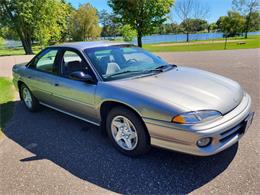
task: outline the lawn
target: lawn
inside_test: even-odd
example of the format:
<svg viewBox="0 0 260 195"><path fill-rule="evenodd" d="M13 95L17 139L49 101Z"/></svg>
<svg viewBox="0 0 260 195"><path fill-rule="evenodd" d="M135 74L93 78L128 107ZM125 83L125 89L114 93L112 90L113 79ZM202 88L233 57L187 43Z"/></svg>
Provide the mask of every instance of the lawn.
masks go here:
<svg viewBox="0 0 260 195"><path fill-rule="evenodd" d="M7 48L2 45L0 45L0 56L5 56L20 55L25 55L25 53L23 47L11 48ZM39 46L33 46L33 52L36 54L41 50Z"/></svg>
<svg viewBox="0 0 260 195"><path fill-rule="evenodd" d="M188 43L166 43L150 44L146 44L144 45L144 49L146 49L152 52L173 52L194 51L198 51L219 50L224 50L224 39L214 39L216 40L202 41L192 41ZM239 37L234 38L230 38L227 43L227 50L238 49L239 49L260 48L260 35L256 35L254 36L250 36L246 39Z"/></svg>
<svg viewBox="0 0 260 195"><path fill-rule="evenodd" d="M11 79L4 77L0 77L0 139L2 135L2 132L6 124L11 117L13 112L14 104L13 100L14 98L14 88Z"/></svg>

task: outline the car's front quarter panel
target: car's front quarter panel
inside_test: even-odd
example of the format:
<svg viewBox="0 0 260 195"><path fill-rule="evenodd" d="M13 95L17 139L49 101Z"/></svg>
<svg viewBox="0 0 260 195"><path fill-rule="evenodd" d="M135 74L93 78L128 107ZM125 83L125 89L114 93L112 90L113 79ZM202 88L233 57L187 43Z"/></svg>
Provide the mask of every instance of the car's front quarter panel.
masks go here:
<svg viewBox="0 0 260 195"><path fill-rule="evenodd" d="M177 107L174 107L166 102L161 102L154 98L136 92L122 87L123 86L117 86L112 83L114 82L99 82L96 93L96 99L95 103L97 107L97 110L99 110L104 102L111 101L120 103L125 105L131 108L137 112L144 120L154 119L154 120L171 122L172 117L179 113L184 111Z"/></svg>
<svg viewBox="0 0 260 195"><path fill-rule="evenodd" d="M16 64L18 65L14 65L12 69L13 78L13 82L16 89L18 90L18 82L21 81L25 83L26 81L26 79L25 79L28 74L26 71L27 68L26 68L25 64Z"/></svg>

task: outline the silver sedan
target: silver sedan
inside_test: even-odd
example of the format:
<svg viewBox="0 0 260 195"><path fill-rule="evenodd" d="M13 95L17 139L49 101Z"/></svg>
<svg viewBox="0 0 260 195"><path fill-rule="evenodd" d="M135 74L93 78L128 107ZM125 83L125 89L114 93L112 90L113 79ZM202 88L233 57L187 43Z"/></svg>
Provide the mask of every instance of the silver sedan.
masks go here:
<svg viewBox="0 0 260 195"><path fill-rule="evenodd" d="M245 134L253 119L254 114L251 110L251 98L241 87L238 83L225 77L201 70L167 63L159 57L133 45L124 43L91 42L83 43L70 43L46 48L33 58L29 63L16 65L13 68L13 81L20 94L21 99L29 111L36 111L40 105L46 106L101 127L106 131L113 145L121 152L130 156L136 156L148 152L151 145L186 153L203 156L215 154L233 145Z"/></svg>

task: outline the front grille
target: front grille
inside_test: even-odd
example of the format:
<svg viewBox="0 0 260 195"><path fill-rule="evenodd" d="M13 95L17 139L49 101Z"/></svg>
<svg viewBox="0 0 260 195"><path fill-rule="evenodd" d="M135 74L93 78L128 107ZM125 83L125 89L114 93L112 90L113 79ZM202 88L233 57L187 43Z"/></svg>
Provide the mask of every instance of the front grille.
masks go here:
<svg viewBox="0 0 260 195"><path fill-rule="evenodd" d="M245 120L243 121L234 127L224 132L223 132L220 134L221 136L220 142L224 142L230 139L236 135L240 135L244 133L245 131L246 126L246 122Z"/></svg>

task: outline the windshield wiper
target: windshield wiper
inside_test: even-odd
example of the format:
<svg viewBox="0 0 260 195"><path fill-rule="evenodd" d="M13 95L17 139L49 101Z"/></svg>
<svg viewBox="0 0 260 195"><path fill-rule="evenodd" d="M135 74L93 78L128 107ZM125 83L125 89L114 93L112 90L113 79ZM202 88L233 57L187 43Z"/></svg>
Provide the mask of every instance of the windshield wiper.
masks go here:
<svg viewBox="0 0 260 195"><path fill-rule="evenodd" d="M176 68L177 66L178 65L171 64L167 64L163 65L156 67L157 68L146 70L150 72L155 71L163 72L164 69L168 67L171 67Z"/></svg>
<svg viewBox="0 0 260 195"><path fill-rule="evenodd" d="M123 74L132 73L147 74L151 73L152 72L163 72L164 69L168 67L178 67L175 65L170 64L167 64L159 66L154 69L142 70L128 70L120 72L115 73L110 75L106 77L106 79L116 76Z"/></svg>
<svg viewBox="0 0 260 195"><path fill-rule="evenodd" d="M137 71L125 70L127 71L118 72L110 75L106 78L111 78L111 77L123 74L132 73L141 73L144 71Z"/></svg>

